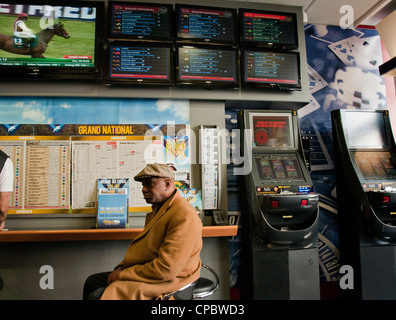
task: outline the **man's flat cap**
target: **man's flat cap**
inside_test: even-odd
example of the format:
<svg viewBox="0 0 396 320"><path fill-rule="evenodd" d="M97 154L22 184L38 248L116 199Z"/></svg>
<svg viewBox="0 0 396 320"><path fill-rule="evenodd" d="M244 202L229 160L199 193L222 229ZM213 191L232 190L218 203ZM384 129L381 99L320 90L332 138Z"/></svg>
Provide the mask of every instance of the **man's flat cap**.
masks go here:
<svg viewBox="0 0 396 320"><path fill-rule="evenodd" d="M152 163L153 164L148 164L142 171L137 174L134 178L135 181L140 181L147 178L153 177L168 178L173 179L175 178L174 171L170 166L166 164Z"/></svg>

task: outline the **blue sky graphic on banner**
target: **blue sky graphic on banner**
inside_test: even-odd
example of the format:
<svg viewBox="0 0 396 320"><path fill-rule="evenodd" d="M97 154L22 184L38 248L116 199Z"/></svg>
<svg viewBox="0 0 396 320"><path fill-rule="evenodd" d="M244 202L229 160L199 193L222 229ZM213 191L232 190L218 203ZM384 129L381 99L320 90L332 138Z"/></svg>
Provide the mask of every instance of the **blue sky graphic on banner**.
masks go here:
<svg viewBox="0 0 396 320"><path fill-rule="evenodd" d="M154 124L172 122L176 124L188 124L189 120L189 104L187 100L142 99L98 98L50 97L2 97L0 100L0 114L2 123L35 124L49 124L53 123L62 124L141 124L152 123Z"/></svg>

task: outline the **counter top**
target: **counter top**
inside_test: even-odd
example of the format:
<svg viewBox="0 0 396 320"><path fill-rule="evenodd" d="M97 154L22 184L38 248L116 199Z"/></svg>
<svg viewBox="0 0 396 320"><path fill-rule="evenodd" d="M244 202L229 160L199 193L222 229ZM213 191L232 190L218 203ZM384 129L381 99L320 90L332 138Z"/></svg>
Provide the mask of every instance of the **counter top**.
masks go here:
<svg viewBox="0 0 396 320"><path fill-rule="evenodd" d="M52 241L86 241L109 240L133 240L144 229L140 228L135 229L87 229L65 230L31 230L9 231L4 231L0 232L0 242L29 242ZM202 230L202 237L220 237L235 236L237 233L238 227L234 225L227 225L225 226L204 226Z"/></svg>

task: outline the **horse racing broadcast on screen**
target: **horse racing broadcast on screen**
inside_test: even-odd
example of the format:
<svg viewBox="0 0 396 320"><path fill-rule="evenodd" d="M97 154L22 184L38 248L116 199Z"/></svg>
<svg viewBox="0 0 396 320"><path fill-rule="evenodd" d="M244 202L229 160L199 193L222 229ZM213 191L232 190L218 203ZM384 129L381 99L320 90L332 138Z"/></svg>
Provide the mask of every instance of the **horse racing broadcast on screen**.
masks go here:
<svg viewBox="0 0 396 320"><path fill-rule="evenodd" d="M51 2L51 4L39 3L23 0L17 2L9 0L5 2L0 2L0 66L57 67L95 67L95 38L97 30L97 9L94 2L74 2L64 1L63 4L59 2Z"/></svg>

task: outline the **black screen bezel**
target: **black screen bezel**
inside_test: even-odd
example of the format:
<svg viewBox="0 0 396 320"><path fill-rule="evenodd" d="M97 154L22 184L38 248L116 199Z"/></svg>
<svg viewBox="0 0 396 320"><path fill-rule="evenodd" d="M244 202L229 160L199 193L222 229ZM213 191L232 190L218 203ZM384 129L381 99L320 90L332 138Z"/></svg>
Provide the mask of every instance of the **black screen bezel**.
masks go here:
<svg viewBox="0 0 396 320"><path fill-rule="evenodd" d="M113 1L109 1L107 11L107 40L112 41L148 41L173 42L173 28L174 30L173 21L173 15L174 17L173 9L173 5L169 4L156 3L140 2ZM168 36L158 36L152 35L148 36L140 35L115 35L111 33L112 27L112 5L131 5L153 7L159 7L159 6L168 8L168 19L169 17L168 26Z"/></svg>
<svg viewBox="0 0 396 320"><path fill-rule="evenodd" d="M245 88L264 88L268 89L277 90L298 91L301 90L301 75L300 68L301 70L300 56L299 52L289 51L291 52L285 51L277 51L260 48L241 48L241 58L240 56L241 63L241 86ZM275 81L271 82L251 81L247 81L245 80L247 68L245 61L245 56L247 51L259 52L266 53L272 53L281 54L292 55L296 56L297 60L297 83L280 83Z"/></svg>
<svg viewBox="0 0 396 320"><path fill-rule="evenodd" d="M265 10L257 10L253 9L241 8L239 11L239 22L240 44L248 46L255 46L268 48L276 50L297 50L299 46L298 40L297 23L297 17L296 13L290 12L275 11ZM289 15L293 16L293 29L294 43L286 43L282 42L276 43L266 41L248 40L244 40L244 12L265 14L282 15Z"/></svg>
<svg viewBox="0 0 396 320"><path fill-rule="evenodd" d="M175 41L178 43L209 44L230 45L236 45L238 41L238 14L237 9L231 8L218 7L208 6L190 5L176 4L175 7ZM180 33L179 27L180 11L181 8L205 9L212 10L225 11L229 11L233 12L233 23L234 27L233 34L233 40L227 40L207 39L203 37L183 37L179 35Z"/></svg>
<svg viewBox="0 0 396 320"><path fill-rule="evenodd" d="M174 56L173 47L167 44L138 43L124 42L116 42L108 44L106 51L106 70L105 81L107 85L139 85L143 86L148 85L161 85L170 86L174 84ZM110 59L111 51L111 47L119 46L141 48L165 48L169 49L169 57L168 70L169 78L164 80L160 79L138 78L111 78L111 63Z"/></svg>

